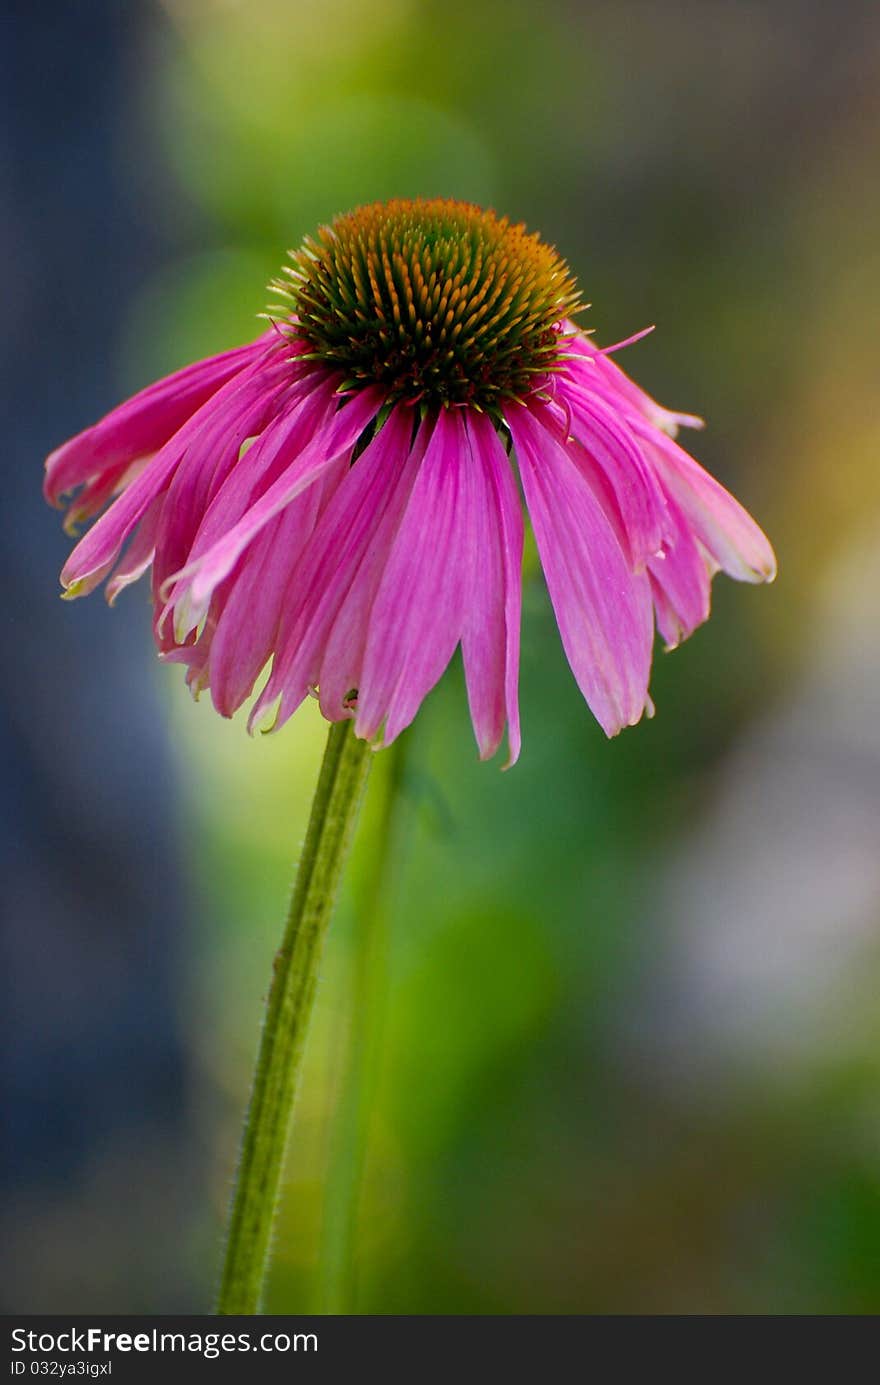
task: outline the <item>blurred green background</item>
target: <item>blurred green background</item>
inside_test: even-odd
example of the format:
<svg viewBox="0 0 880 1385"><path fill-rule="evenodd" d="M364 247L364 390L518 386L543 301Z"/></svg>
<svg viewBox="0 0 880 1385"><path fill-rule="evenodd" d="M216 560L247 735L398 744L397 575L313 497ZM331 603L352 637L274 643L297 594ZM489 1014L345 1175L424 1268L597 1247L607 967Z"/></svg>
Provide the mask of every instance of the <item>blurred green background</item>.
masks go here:
<svg viewBox="0 0 880 1385"><path fill-rule="evenodd" d="M165 247L115 306L117 330L104 353L105 406L184 362L249 338L285 249L340 210L396 194L475 199L525 221L559 247L579 277L600 342L658 324L620 363L664 403L708 418L693 450L756 514L778 548L780 577L767 591L716 580L713 621L654 669L655 718L607 743L575 689L539 577L525 591L521 696L525 753L510 774L477 762L457 661L407 734L385 902L387 977L372 984L370 1009L382 1032L356 1237L358 1313L871 1313L880 1311L880 721L877 716L880 487L877 370L880 15L873 4L513 0L324 0L171 0L142 7L129 37L113 146L136 218L156 228ZM114 1230L113 1199L143 1172L127 1151L59 1196L36 1253L23 1254L18 1309L46 1303L45 1258L53 1258L52 1310L156 1311L162 1265L175 1263L177 1311L208 1304L269 970L321 752L324 724L308 706L278 736L254 739L187 697L179 670L153 664L144 594L135 588L98 625L138 624L137 679L152 680L177 776L168 806L185 875L185 918L173 986L184 1057L182 1134L150 1155L150 1185L172 1190L186 1165L189 1191L176 1219ZM322 1306L321 1254L340 1122L362 881L377 824L368 814L326 957L289 1161L268 1308L292 1313ZM87 1290L67 1263L77 1200L87 1200L95 1247Z"/></svg>

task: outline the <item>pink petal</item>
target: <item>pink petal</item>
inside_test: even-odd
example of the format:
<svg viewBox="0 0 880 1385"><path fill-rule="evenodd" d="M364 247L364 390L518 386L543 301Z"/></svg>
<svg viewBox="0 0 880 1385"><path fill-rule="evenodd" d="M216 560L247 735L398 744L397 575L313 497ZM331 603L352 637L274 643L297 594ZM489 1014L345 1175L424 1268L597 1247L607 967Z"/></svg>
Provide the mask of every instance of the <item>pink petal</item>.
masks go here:
<svg viewBox="0 0 880 1385"><path fill-rule="evenodd" d="M476 575L470 569L474 551L473 510L467 491L474 485L465 450L464 424L457 411L441 410L387 563L371 613L358 702L356 734L373 741L384 727L383 740L387 746L412 720L425 696L442 675L461 637L467 605Z"/></svg>
<svg viewBox="0 0 880 1385"><path fill-rule="evenodd" d="M615 735L623 726L635 724L646 710L653 630L649 584L646 575L632 573L601 505L548 426L541 423L539 410L515 404L505 411L517 451L524 491L553 607L568 660L583 695L608 735Z"/></svg>
<svg viewBox="0 0 880 1385"><path fill-rule="evenodd" d="M227 475L215 477L188 557L190 561L205 553L243 517L252 504L266 492L313 439L331 423L339 402L337 391L342 376L318 369L304 377L286 392L274 418Z"/></svg>
<svg viewBox="0 0 880 1385"><path fill-rule="evenodd" d="M465 431L468 452L464 464L472 468L475 481L472 569L474 575L462 636L462 652L471 716L482 760L496 753L507 720L509 753L505 769L517 761L520 749L518 690L523 525L521 504L506 451L496 430L486 415L473 411L466 416Z"/></svg>
<svg viewBox="0 0 880 1385"><path fill-rule="evenodd" d="M165 498L167 492L162 491L151 503L106 588L106 598L109 604L113 605L118 595L124 588L138 580L146 571L152 563L154 555L156 534Z"/></svg>
<svg viewBox="0 0 880 1385"><path fill-rule="evenodd" d="M199 556L191 557L186 567L175 575L166 610L174 609L178 642L207 615L213 591L233 569L239 557L264 526L344 454L348 453L381 407L382 395L378 389L368 388L357 394L333 415L331 422L315 434L295 459L236 524Z"/></svg>
<svg viewBox="0 0 880 1385"><path fill-rule="evenodd" d="M231 574L215 587L202 629L195 640L185 631L178 638L166 618L170 608L161 604L161 592L168 570L154 572L155 638L163 656L189 665L188 681L195 692L218 680L217 706L229 716L246 697L272 650L270 645L259 658L257 651L265 639L273 638L278 615L274 605L281 602L300 549L329 488L335 488L348 466L342 461L322 472L321 477L287 508L296 512L286 521L287 509L271 520L237 562ZM336 410L338 377L320 371L288 391L274 419L219 485L212 486L213 498L201 520L190 557L211 546L278 477ZM245 654L236 660L229 636L240 614ZM268 570L259 558L251 564L254 553L267 554ZM252 596L254 609L247 615L247 593ZM224 626L215 651L213 647L220 623ZM172 652L176 647L183 651L178 659ZM260 589L251 590L259 576Z"/></svg>
<svg viewBox="0 0 880 1385"><path fill-rule="evenodd" d="M636 427L649 446L649 455L663 485L677 503L687 522L718 566L734 578L750 582L772 581L776 573L776 560L771 546L760 528L738 501L675 442L642 423Z"/></svg>
<svg viewBox="0 0 880 1385"><path fill-rule="evenodd" d="M414 414L408 408L397 406L346 475L324 511L295 574L278 637L278 652L270 679L254 711L252 722L259 722L269 707L281 699L275 726L280 726L326 673L326 688L321 681L322 702L335 720L349 714L344 697L357 683L354 675L339 692L339 685L349 677L347 660L357 661L356 635L348 626L357 605L370 602L391 540L410 489L416 467L410 449ZM326 653L328 641L353 585L358 593L345 615L331 662Z"/></svg>
<svg viewBox="0 0 880 1385"><path fill-rule="evenodd" d="M240 570L225 602L215 630L210 652L209 680L214 704L222 715L231 716L250 694L257 678L272 654L291 578L320 511L325 480L322 476L265 527L242 557Z"/></svg>
<svg viewBox="0 0 880 1385"><path fill-rule="evenodd" d="M560 381L555 403L568 412L573 443L567 443L573 460L599 494L610 518L623 538L622 546L629 554L631 564L637 570L643 569L648 560L661 549L670 532L665 496L637 439L619 411L612 410L599 395L576 382Z"/></svg>
<svg viewBox="0 0 880 1385"><path fill-rule="evenodd" d="M218 435L234 425L239 416L262 403L278 389L277 374L271 370L249 368L229 381L198 410L163 447L113 504L96 522L71 553L61 575L61 581L70 597L85 594L93 589L110 570L124 542L143 517L155 497L166 488L192 442L201 438L205 429L214 429Z"/></svg>
<svg viewBox="0 0 880 1385"><path fill-rule="evenodd" d="M288 600L290 581L305 542L327 502L350 470L345 456L321 472L320 477L267 524L241 556L230 575L214 589L208 612L197 638L188 635L180 645L174 645L163 630L156 630L163 658L188 665L187 682L196 697L210 684L220 713L230 716L251 692L255 680L277 646L278 625ZM305 398L300 390L287 391L288 401L296 394L295 409L285 406L236 466L224 486L230 517L235 518L246 506L245 498L261 495L288 464L294 451L315 432L315 416L323 417L323 405L330 414L337 405L335 376L312 382ZM247 472L251 473L243 486L231 487L238 472Z"/></svg>
<svg viewBox="0 0 880 1385"><path fill-rule="evenodd" d="M81 524L99 513L109 501L122 492L149 464L150 458L142 458L121 468L109 468L81 487L68 509L63 522L63 529L69 536L76 537Z"/></svg>
<svg viewBox="0 0 880 1385"><path fill-rule="evenodd" d="M61 573L61 583L70 598L89 594L111 570L126 539L147 512L155 498L164 491L180 460L180 450L167 443L153 463L123 494L95 524L72 551Z"/></svg>
<svg viewBox="0 0 880 1385"><path fill-rule="evenodd" d="M352 712L346 698L351 691L359 688L363 678L363 667L370 613L396 531L408 500L432 431L432 423L428 419L419 426L415 441L410 448L412 425L409 410L398 407L394 412L400 415L405 428L396 444L403 466L399 460L383 506L378 505L375 529L364 551L329 633L317 677L322 712L329 720L338 720Z"/></svg>
<svg viewBox="0 0 880 1385"><path fill-rule="evenodd" d="M291 391L286 378L270 377L266 387L226 408L217 401L197 432L191 436L170 485L157 536L153 589L157 599L165 581L186 563L212 497L228 478L242 467L241 450L247 439L258 437L245 456L258 449L263 437L277 434L277 418L280 410L283 419L285 402Z"/></svg>
<svg viewBox="0 0 880 1385"><path fill-rule="evenodd" d="M669 499L669 512L674 528L673 538L662 555L651 560L648 565L658 628L668 649L672 649L692 634L694 630L708 618L710 610L711 580L715 565L710 562L674 501Z"/></svg>
<svg viewBox="0 0 880 1385"><path fill-rule="evenodd" d="M58 504L65 493L108 471L116 478L135 460L158 451L198 409L228 381L265 353L267 346L278 341L275 331L264 334L257 341L193 364L149 386L55 450L47 459L44 493L49 503Z"/></svg>

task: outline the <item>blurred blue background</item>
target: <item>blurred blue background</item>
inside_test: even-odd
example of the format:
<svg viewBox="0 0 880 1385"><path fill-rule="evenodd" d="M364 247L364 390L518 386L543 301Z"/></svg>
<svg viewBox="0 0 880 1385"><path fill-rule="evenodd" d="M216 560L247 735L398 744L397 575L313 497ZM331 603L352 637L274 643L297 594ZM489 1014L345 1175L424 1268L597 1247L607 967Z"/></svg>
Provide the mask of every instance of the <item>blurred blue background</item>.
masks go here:
<svg viewBox="0 0 880 1385"><path fill-rule="evenodd" d="M388 195L450 195L491 205L543 232L577 272L602 342L659 324L621 363L664 403L708 417L694 451L759 517L781 556L777 585L760 592L717 580L713 621L654 671L655 719L606 743L572 683L539 579L526 588L522 662L523 760L509 775L476 762L460 671L454 666L408 733L386 901L388 975L372 997L384 1017L356 1239L359 1313L871 1313L880 1311L880 722L877 718L880 485L877 383L880 14L873 3L576 0L371 0L170 0L7 7L3 16L0 246L5 437L3 727L3 957L13 988L3 1019L2 1303L6 1311L199 1311L209 1304L266 982L323 743L321 718L307 706L279 736L255 740L187 697L179 670L155 663L144 591L62 606L56 580L69 544L38 493L46 451L155 376L249 337L286 248L338 211ZM293 1313L317 1306L359 919L349 890L330 937L286 1180L268 1307ZM367 870L369 819L351 875Z"/></svg>

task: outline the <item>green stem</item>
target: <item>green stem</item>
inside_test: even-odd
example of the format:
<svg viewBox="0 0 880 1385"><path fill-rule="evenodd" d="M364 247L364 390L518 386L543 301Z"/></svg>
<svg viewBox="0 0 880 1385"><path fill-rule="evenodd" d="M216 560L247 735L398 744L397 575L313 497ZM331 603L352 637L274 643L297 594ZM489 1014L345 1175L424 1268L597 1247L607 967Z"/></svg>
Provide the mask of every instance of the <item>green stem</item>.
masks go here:
<svg viewBox="0 0 880 1385"><path fill-rule="evenodd" d="M353 965L349 1023L345 1037L341 1087L327 1179L317 1311L333 1316L355 1313L357 1282L357 1225L379 1071L387 973L390 880L397 836L397 810L409 739L406 735L382 753L379 783L374 782L369 819L363 826L369 831L360 879L355 879Z"/></svg>
<svg viewBox="0 0 880 1385"><path fill-rule="evenodd" d="M288 1130L314 994L323 942L336 898L342 867L350 844L371 756L366 743L356 738L347 720L330 728L282 944L277 953L232 1202L223 1272L217 1307L218 1315L259 1313Z"/></svg>

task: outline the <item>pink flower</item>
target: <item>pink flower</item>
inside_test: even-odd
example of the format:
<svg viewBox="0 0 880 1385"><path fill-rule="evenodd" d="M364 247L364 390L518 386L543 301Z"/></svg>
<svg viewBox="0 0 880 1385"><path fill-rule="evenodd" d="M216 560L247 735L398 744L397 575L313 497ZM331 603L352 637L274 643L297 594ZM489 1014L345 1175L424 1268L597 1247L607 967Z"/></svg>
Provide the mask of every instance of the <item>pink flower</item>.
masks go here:
<svg viewBox="0 0 880 1385"><path fill-rule="evenodd" d="M608 736L638 721L647 709L654 622L669 648L686 638L709 614L711 577L719 568L746 582L770 580L776 568L769 542L744 509L675 442L677 428L700 420L662 410L572 323L579 295L565 262L536 236L472 205L439 201L378 203L341 218L298 251L277 290L286 300L266 333L248 345L187 368L143 391L51 454L44 493L55 505L72 492L67 525L101 514L74 549L61 575L68 597L88 593L107 576L109 601L151 567L155 638L162 657L186 664L194 693L209 687L217 710L230 717L250 695L267 663L272 669L251 713L251 724L280 726L312 691L330 721L353 717L357 735L387 745L409 724L460 644L474 730L482 759L495 754L507 725L510 764L519 754L518 676L523 522L518 474L567 658L582 693Z"/></svg>

